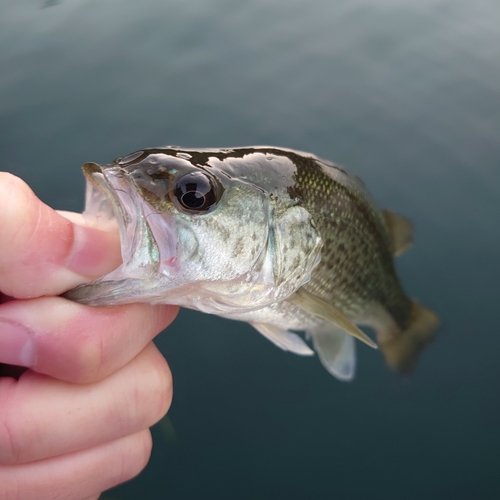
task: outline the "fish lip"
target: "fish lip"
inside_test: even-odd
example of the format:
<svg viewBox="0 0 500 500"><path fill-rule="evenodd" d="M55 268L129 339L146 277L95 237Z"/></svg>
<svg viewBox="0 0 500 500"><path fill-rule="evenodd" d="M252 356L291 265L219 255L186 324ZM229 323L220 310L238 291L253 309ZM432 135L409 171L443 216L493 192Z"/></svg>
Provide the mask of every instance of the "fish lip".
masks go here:
<svg viewBox="0 0 500 500"><path fill-rule="evenodd" d="M82 168L85 177L87 181L87 193L84 217L104 229L116 220L120 237L122 260L123 264L117 269L104 277L108 280L128 278L149 278L157 272L160 264L160 254L157 242L147 220L147 215L144 211L146 203L140 196L131 176L119 166L111 165L102 166L95 163L85 163Z"/></svg>
<svg viewBox="0 0 500 500"><path fill-rule="evenodd" d="M129 220L129 214L125 211L115 190L113 190L109 181L104 173L106 169L95 163L88 162L81 167L87 182L87 192L84 216L89 219L94 219L93 222L100 225L103 216L111 217L110 208L115 219L118 224L122 221L128 224ZM109 207L104 205L109 202ZM103 211L108 209L107 213Z"/></svg>

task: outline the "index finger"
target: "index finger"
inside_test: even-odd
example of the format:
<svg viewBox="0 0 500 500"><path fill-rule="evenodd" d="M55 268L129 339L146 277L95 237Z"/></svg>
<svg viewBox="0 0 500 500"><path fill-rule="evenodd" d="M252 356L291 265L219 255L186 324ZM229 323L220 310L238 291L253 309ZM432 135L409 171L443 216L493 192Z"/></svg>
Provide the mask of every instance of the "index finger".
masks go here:
<svg viewBox="0 0 500 500"><path fill-rule="evenodd" d="M0 172L0 210L2 214L2 223L0 227L0 292L16 298L32 298L47 295L58 295L82 282L92 280L118 267L121 261L119 239L118 234L106 232L74 223L39 200L30 188L20 179L10 174Z"/></svg>

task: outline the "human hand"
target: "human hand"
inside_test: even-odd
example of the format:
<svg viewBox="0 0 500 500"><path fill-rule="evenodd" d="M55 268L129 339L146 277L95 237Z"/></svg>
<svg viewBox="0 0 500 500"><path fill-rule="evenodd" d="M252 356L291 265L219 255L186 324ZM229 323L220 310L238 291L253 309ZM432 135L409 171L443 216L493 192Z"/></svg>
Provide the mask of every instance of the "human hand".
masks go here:
<svg viewBox="0 0 500 500"><path fill-rule="evenodd" d="M76 499L97 498L101 492L133 477L145 467L151 451L151 437L148 427L158 421L168 410L173 395L169 366L150 340L171 322L177 313L177 307L137 304L105 308L85 306L57 296L83 281L88 281L115 269L120 264L118 236L83 226L83 220L76 214L61 215L42 203L21 180L9 174L0 173L0 203L2 218L0 225L0 303L0 363L29 367L19 378L0 377L0 498L40 500L58 498Z"/></svg>

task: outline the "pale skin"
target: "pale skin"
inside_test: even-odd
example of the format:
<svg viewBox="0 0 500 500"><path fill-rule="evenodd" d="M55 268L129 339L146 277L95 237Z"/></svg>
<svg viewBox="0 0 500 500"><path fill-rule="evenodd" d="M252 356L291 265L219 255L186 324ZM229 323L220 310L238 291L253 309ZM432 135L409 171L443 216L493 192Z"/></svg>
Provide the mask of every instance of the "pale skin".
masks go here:
<svg viewBox="0 0 500 500"><path fill-rule="evenodd" d="M14 500L33 498L97 499L100 493L137 475L146 466L152 447L149 427L162 418L170 406L172 395L172 379L167 363L152 342L153 337L170 324L177 313L177 307L137 304L105 308L84 306L57 296L83 281L90 281L116 268L120 262L119 243L117 235L86 227L81 215L57 212L41 202L24 182L10 174L0 173L0 342L0 409L0 498ZM6 365L24 366L28 368L18 379L7 375Z"/></svg>

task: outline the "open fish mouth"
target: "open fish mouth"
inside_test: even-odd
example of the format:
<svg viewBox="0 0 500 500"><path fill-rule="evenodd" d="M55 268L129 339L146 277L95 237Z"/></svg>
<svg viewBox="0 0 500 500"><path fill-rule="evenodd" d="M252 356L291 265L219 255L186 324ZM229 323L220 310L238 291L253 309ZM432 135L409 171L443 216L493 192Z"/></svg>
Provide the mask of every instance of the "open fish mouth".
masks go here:
<svg viewBox="0 0 500 500"><path fill-rule="evenodd" d="M94 305L132 302L130 294L139 281L153 285L155 277L166 276L165 263L175 262L177 237L174 226L164 214L160 214L142 198L131 174L120 167L115 165L103 166L93 163L85 163L82 168L87 181L86 202L84 216L89 223L103 230L119 230L121 246L122 263L118 268L94 282L80 285L64 294L64 297L83 303ZM161 252L154 234L161 237L162 250Z"/></svg>
<svg viewBox="0 0 500 500"><path fill-rule="evenodd" d="M148 211L148 206L140 195L130 175L118 166L104 168L94 163L86 163L82 168L87 181L86 206L84 216L92 221L98 226L104 222L103 228L116 220L120 236L123 265L119 268L123 278L148 278L158 271L160 259L160 253L157 244L146 218L154 213L152 209Z"/></svg>

